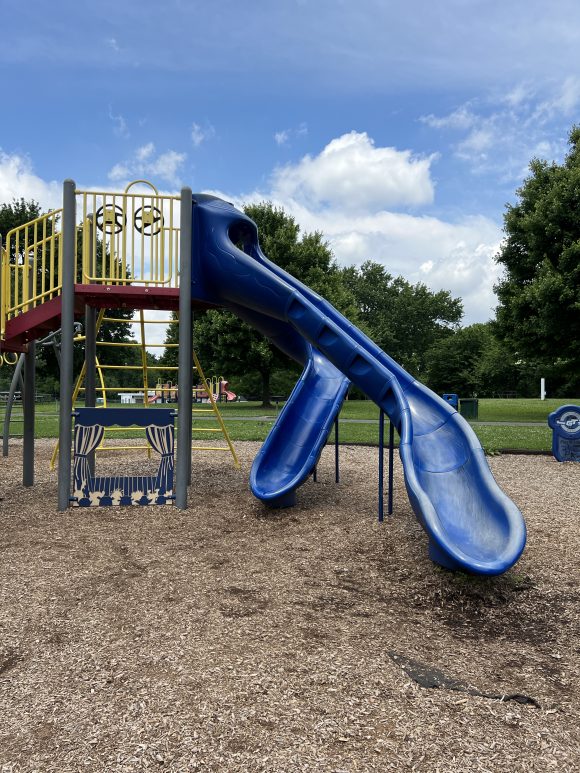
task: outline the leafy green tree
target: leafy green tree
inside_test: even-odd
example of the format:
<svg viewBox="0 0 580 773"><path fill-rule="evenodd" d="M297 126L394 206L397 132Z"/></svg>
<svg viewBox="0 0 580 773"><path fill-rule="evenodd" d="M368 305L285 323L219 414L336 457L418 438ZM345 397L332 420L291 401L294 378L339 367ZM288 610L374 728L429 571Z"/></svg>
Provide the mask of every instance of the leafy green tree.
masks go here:
<svg viewBox="0 0 580 773"><path fill-rule="evenodd" d="M510 392L520 391L521 372L515 363L511 351L494 335L494 323L478 323L458 330L451 335L437 341L427 353L427 383L434 391L456 393L463 397L478 396L496 396Z"/></svg>
<svg viewBox="0 0 580 773"><path fill-rule="evenodd" d="M436 343L449 337L456 328L463 314L462 299L454 298L446 291L433 292L423 283L412 285L401 276L394 278L382 264L368 260L360 268L352 266L343 269L343 280L357 302L357 315L362 329L386 352L417 378L425 378L427 353Z"/></svg>
<svg viewBox="0 0 580 773"><path fill-rule="evenodd" d="M11 230L20 226L37 218L42 214L40 205L34 200L27 201L23 198L19 199L14 199L9 203L4 203L0 204L0 235L2 238L3 246L6 247L6 236ZM11 262L14 262L15 257L14 252L11 256ZM12 252L15 246L12 245Z"/></svg>
<svg viewBox="0 0 580 773"><path fill-rule="evenodd" d="M580 127L574 127L569 134L570 149L562 165L535 159L530 164L530 175L517 191L517 204L507 206L504 218L505 240L496 259L505 268L505 275L495 288L498 296L497 320L499 334L514 350L517 358L531 367L539 368L552 384L552 393L571 394L580 392Z"/></svg>

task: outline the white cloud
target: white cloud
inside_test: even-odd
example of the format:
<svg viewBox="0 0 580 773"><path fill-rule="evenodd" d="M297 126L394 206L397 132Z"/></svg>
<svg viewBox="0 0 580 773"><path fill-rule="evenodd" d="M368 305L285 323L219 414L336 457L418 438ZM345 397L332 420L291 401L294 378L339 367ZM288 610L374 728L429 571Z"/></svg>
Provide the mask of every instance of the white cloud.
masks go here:
<svg viewBox="0 0 580 773"><path fill-rule="evenodd" d="M539 85L526 82L518 84L503 94L491 96L486 99L470 100L447 115L439 116L432 115L424 116L419 120L438 131L451 132L451 149L454 155L469 164L473 173L480 174L492 173L501 181L511 185L518 184L526 173L530 159L535 156L551 159L563 157L566 143L562 140L554 142L553 138L566 135L570 120L580 108L580 77L572 75L557 83Z"/></svg>
<svg viewBox="0 0 580 773"><path fill-rule="evenodd" d="M205 141L209 140L215 136L215 129L210 123L203 127L199 124L194 122L191 129L191 139L194 146L198 147Z"/></svg>
<svg viewBox="0 0 580 773"><path fill-rule="evenodd" d="M498 277L498 267L494 260L502 235L499 224L483 216L464 217L456 222L447 222L437 217L393 211L391 204L400 205L401 195L396 195L372 174L372 161L376 161L384 174L403 169L400 175L412 191L414 170L406 168L416 162L410 151L401 152L391 148L376 148L370 138L353 132L330 142L321 154L274 171L269 188L240 197L217 191L211 192L229 201L237 201L238 206L267 199L291 214L305 231L320 230L329 242L340 264L359 264L369 259L380 262L394 275L401 275L411 282L425 282L434 290L447 289L464 300L465 324L491 319L495 303L493 287ZM425 161L418 189L427 204L432 199L434 186L429 174L429 160ZM344 152L351 164L340 158L329 172L326 163L334 148L339 156ZM334 194L326 196L317 193L321 179L326 186L334 185ZM365 205L353 209L350 198ZM415 200L420 201L420 195L415 194Z"/></svg>
<svg viewBox="0 0 580 773"><path fill-rule="evenodd" d="M34 173L32 163L28 157L15 154L10 155L0 150L0 202L9 202L15 198L33 199L39 203L43 209L55 209L62 207L62 184L55 181L45 181Z"/></svg>
<svg viewBox="0 0 580 773"><path fill-rule="evenodd" d="M496 140L492 126L484 126L486 127L473 129L464 140L457 145L457 155L461 158L469 160L479 159L484 161L488 156L488 152L493 146Z"/></svg>
<svg viewBox="0 0 580 773"><path fill-rule="evenodd" d="M145 341L147 350L156 356L160 356L164 350L158 346L165 342L171 316L171 312L163 310L150 309L144 313L144 320L150 320L151 324L145 324ZM131 328L136 342L141 342L140 312L135 311ZM152 370L149 374L149 383L150 387L154 386L160 371ZM141 374L137 374L137 384Z"/></svg>
<svg viewBox="0 0 580 773"><path fill-rule="evenodd" d="M183 164L186 158L186 154L171 150L162 154L155 159L151 160L147 168L149 172L169 182L177 181L177 175L180 168Z"/></svg>
<svg viewBox="0 0 580 773"><path fill-rule="evenodd" d="M471 110L470 103L467 103L446 116L438 117L432 114L426 116L422 116L420 120L432 128L439 129L467 129L473 126L477 119L476 115Z"/></svg>
<svg viewBox="0 0 580 773"><path fill-rule="evenodd" d="M106 38L105 44L111 49L116 52L120 52L120 48L116 39L116 38L112 37L107 39Z"/></svg>
<svg viewBox="0 0 580 773"><path fill-rule="evenodd" d="M308 133L307 123L303 122L296 128L290 128L279 131L274 134L274 139L277 145L281 146L287 144L293 137L298 138L306 136Z"/></svg>
<svg viewBox="0 0 580 773"><path fill-rule="evenodd" d="M351 132L333 140L316 156L307 155L297 164L280 167L275 170L272 179L272 191L275 196L285 200L294 199L306 202L313 207L336 206L355 211L371 208L417 206L430 203L434 195L434 188L430 175L430 167L434 157L417 157L407 150L400 151L392 147L376 147L373 140L365 133Z"/></svg>
<svg viewBox="0 0 580 773"><path fill-rule="evenodd" d="M274 134L274 138L277 145L282 145L286 144L289 138L290 134L290 130L282 130Z"/></svg>
<svg viewBox="0 0 580 773"><path fill-rule="evenodd" d="M117 136L124 138L129 138L130 134L127 122L123 115L120 114L116 115L113 113L111 105L109 107L109 117L114 124L113 131Z"/></svg>
<svg viewBox="0 0 580 773"><path fill-rule="evenodd" d="M531 117L533 121L539 122L543 125L551 121L555 115L561 115L568 118L575 113L580 105L580 78L576 76L569 76L562 83L557 86L549 96L538 103Z"/></svg>
<svg viewBox="0 0 580 773"><path fill-rule="evenodd" d="M151 176L159 178L175 187L179 187L181 183L179 176L180 171L187 157L186 154L171 150L156 156L156 149L153 141L137 148L131 159L114 165L108 173L109 179L113 182L127 181L132 177L144 177Z"/></svg>
<svg viewBox="0 0 580 773"><path fill-rule="evenodd" d="M135 152L135 157L139 162L144 163L154 154L155 148L153 141L148 143L138 148Z"/></svg>

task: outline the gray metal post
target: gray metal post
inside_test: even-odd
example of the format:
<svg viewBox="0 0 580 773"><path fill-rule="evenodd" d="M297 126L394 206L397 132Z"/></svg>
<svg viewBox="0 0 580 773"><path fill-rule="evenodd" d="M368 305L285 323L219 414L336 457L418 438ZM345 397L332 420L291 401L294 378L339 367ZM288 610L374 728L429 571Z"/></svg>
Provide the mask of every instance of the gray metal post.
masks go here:
<svg viewBox="0 0 580 773"><path fill-rule="evenodd" d="M385 413L381 407L379 418L379 475L378 492L379 496L378 507L378 518L379 522L383 522L384 492L383 484L384 466L384 419Z"/></svg>
<svg viewBox="0 0 580 773"><path fill-rule="evenodd" d="M3 456L6 457L9 455L9 439L11 416L15 398L16 391L19 383L22 383L22 372L25 360L25 355L20 355L16 364L11 383L8 396L4 418L3 433Z"/></svg>
<svg viewBox="0 0 580 773"><path fill-rule="evenodd" d="M191 327L191 343L189 361L189 372L191 375L192 381L190 387L191 400L190 401L190 408L188 414L189 417L188 422L189 422L188 431L190 439L192 438L193 428L193 421L192 410L193 394L192 390L193 386L193 370L194 366L193 359L193 345L194 347L193 331L194 315L192 310L190 329ZM187 469L188 475L188 486L191 485L192 479L192 458L191 441L188 445L188 465Z"/></svg>
<svg viewBox="0 0 580 773"><path fill-rule="evenodd" d="M34 450L35 420L36 362L36 341L31 341L25 354L23 410L23 470L22 481L24 486L29 487L34 484Z"/></svg>
<svg viewBox="0 0 580 773"><path fill-rule="evenodd" d="M178 427L176 473L176 506L181 509L187 509L187 490L191 466L192 404L192 351L193 347L192 332L192 313L191 309L192 289L191 285L192 275L192 190L186 187L181 190L180 221L179 338L178 361Z"/></svg>
<svg viewBox="0 0 580 773"><path fill-rule="evenodd" d="M85 398L84 402L86 407L95 407L96 403L96 325L97 313L96 308L85 304ZM89 238L89 264L92 268L93 224L92 215L90 219ZM91 475L95 475L95 453L93 450L88 457L88 462Z"/></svg>
<svg viewBox="0 0 580 773"><path fill-rule="evenodd" d="M393 476L394 470L393 466L394 458L394 426L392 421L390 418L389 433L389 448L388 471L388 514L392 516L393 510Z"/></svg>
<svg viewBox="0 0 580 773"><path fill-rule="evenodd" d="M63 184L63 210L62 227L63 257L61 301L61 353L60 386L59 445L58 474L58 511L64 511L68 508L71 486L71 447L72 425L73 363L74 337L74 301L76 237L76 216L75 181L68 179Z"/></svg>

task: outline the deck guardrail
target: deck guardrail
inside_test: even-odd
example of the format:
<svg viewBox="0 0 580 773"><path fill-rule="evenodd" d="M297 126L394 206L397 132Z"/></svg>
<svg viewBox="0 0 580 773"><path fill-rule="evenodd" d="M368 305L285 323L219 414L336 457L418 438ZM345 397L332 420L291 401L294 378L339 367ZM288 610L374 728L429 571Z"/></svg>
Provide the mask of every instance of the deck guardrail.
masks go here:
<svg viewBox="0 0 580 773"><path fill-rule="evenodd" d="M75 283L178 288L179 282L180 197L160 194L152 184L142 179L129 184L123 193L76 190L78 226L75 248ZM62 287L63 247L61 224L63 209L57 209L10 231L7 235L1 253L0 338L4 340L7 321L60 295Z"/></svg>

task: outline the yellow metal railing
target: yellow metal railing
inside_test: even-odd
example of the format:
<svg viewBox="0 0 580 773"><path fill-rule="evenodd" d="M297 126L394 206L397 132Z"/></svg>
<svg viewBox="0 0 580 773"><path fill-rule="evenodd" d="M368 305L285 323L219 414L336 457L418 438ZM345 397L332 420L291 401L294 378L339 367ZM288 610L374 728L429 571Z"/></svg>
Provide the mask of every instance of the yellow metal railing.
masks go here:
<svg viewBox="0 0 580 773"><path fill-rule="evenodd" d="M3 338L6 321L41 304L59 294L62 283L61 234L58 228L62 210L55 210L31 221L8 232L2 254L2 290L0 300L0 331Z"/></svg>
<svg viewBox="0 0 580 773"><path fill-rule="evenodd" d="M75 283L177 288L179 284L179 197L160 194L152 184L142 179L129 184L123 193L77 191L77 218L80 222L75 245ZM1 258L0 338L4 338L7 321L59 295L62 287L63 247L60 225L63 209L58 209L8 232Z"/></svg>
<svg viewBox="0 0 580 773"><path fill-rule="evenodd" d="M140 180L130 184L122 194L90 191L77 191L77 196L80 200L77 210L81 216L83 225L82 248L82 284L94 283L118 285L138 285L168 287L179 287L179 197L161 195L151 183ZM133 186L147 186L153 193L133 192Z"/></svg>

